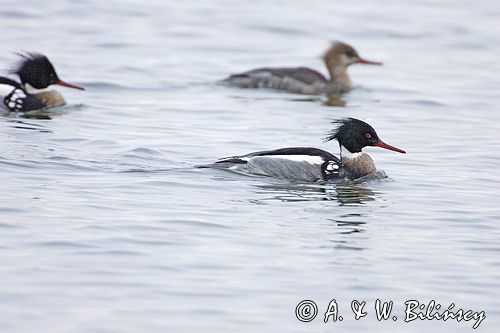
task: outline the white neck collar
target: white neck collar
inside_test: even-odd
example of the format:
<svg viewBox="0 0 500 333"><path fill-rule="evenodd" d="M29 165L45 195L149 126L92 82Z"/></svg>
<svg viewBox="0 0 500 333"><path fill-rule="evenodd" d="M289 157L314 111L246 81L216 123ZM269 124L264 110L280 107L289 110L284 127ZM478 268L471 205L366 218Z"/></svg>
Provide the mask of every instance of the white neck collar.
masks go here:
<svg viewBox="0 0 500 333"><path fill-rule="evenodd" d="M48 88L38 89L35 88L28 84L25 84L24 86L27 93L34 94L49 90Z"/></svg>
<svg viewBox="0 0 500 333"><path fill-rule="evenodd" d="M341 145L340 146L340 151L341 159L345 158L346 159L354 159L362 155L363 153L364 152L353 153L348 150L348 149Z"/></svg>

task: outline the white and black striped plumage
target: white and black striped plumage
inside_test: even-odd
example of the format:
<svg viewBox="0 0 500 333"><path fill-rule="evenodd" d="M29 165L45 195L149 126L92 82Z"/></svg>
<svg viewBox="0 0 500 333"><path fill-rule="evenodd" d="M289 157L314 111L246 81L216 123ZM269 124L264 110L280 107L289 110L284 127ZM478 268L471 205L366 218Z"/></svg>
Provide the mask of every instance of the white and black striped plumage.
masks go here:
<svg viewBox="0 0 500 333"><path fill-rule="evenodd" d="M20 84L15 81L5 77L0 77L0 92L1 106L2 104L6 110L13 111L24 112L28 111L41 109L45 106L43 102L36 98L35 95L28 93Z"/></svg>
<svg viewBox="0 0 500 333"><path fill-rule="evenodd" d="M260 175L277 178L310 182L338 180L352 178L348 171L337 157L330 153L321 149L306 147L295 147L273 150L256 152L240 156L236 156L220 159L208 167L226 169L254 175Z"/></svg>
<svg viewBox="0 0 500 333"><path fill-rule="evenodd" d="M370 125L360 120L353 118L346 118L334 122L336 128L329 133L325 140L330 141L334 139L338 141L341 149L341 158L321 149L306 147L297 147L255 152L244 155L224 158L204 167L230 170L252 175L258 175L290 180L311 182L324 181L351 180L361 178L377 172L373 161L369 155L360 151L367 146L375 146L403 153L401 149L385 144Z"/></svg>

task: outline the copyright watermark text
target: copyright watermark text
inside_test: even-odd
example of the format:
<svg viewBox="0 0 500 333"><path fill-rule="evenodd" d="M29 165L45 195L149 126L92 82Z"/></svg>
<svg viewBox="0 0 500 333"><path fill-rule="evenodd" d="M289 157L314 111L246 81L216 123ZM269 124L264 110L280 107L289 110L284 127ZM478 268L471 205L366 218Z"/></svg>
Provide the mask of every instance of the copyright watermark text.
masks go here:
<svg viewBox="0 0 500 333"><path fill-rule="evenodd" d="M416 300L409 300L404 303L405 307L402 315L404 322L408 323L416 320L440 320L445 321L450 320L454 320L458 322L473 322L472 328L476 329L486 317L485 311L464 310L456 307L454 303L444 307L432 300L427 303L421 303ZM319 315L319 309L316 303L311 300L303 300L297 304L295 311L295 315L298 320L302 322L311 322ZM394 301L381 302L378 298L373 305L373 312L377 321L388 320L397 321L401 314L397 314L394 310ZM329 303L321 314L323 322L340 322L344 320L337 302L334 298ZM350 305L350 311L345 311L344 317L352 313L354 320L360 320L368 315L367 301L353 300Z"/></svg>

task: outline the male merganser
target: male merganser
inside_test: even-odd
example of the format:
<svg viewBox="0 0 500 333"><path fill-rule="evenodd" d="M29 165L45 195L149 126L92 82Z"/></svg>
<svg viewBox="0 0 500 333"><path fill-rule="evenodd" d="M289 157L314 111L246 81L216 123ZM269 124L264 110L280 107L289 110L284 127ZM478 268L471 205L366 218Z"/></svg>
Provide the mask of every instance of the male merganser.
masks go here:
<svg viewBox="0 0 500 333"><path fill-rule="evenodd" d="M224 158L204 167L227 169L248 174L265 176L298 181L315 181L352 180L369 175L377 171L372 158L368 154L361 152L365 146L375 146L402 153L406 152L383 142L378 136L375 130L369 124L354 118L347 118L332 122L338 126L329 133L324 142L336 139L340 146L340 159L326 151L316 148L302 147L284 148L275 150L255 152L244 155Z"/></svg>
<svg viewBox="0 0 500 333"><path fill-rule="evenodd" d="M62 96L58 91L45 89L51 85L58 85L75 89L84 90L84 88L64 82L58 77L53 66L46 56L36 53L29 53L25 54L18 54L23 58L11 73L19 75L20 83L6 77L0 77L0 104L11 111L29 111L60 106L67 104Z"/></svg>
<svg viewBox="0 0 500 333"><path fill-rule="evenodd" d="M348 67L353 64L361 64L382 65L382 63L363 59L359 55L355 49L349 45L341 42L334 42L324 55L323 59L330 75L329 79L317 71L306 67L286 68L260 68L237 74L232 75L221 82L226 83L244 88L269 88L288 91L294 93L315 95L326 94L343 93L349 91L352 87L352 83L347 72Z"/></svg>

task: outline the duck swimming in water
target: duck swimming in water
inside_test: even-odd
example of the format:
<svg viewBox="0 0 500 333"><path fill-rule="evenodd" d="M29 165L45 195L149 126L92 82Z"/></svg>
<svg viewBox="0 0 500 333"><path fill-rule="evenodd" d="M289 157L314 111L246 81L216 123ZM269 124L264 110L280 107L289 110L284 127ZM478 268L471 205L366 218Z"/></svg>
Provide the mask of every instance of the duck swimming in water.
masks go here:
<svg viewBox="0 0 500 333"><path fill-rule="evenodd" d="M307 147L296 147L250 153L245 155L224 158L204 167L230 170L247 174L265 176L296 181L305 181L309 182L347 180L354 180L377 172L373 159L361 150L366 146L375 146L405 154L404 150L388 145L381 140L372 126L360 120L353 118L346 118L334 122L336 128L331 131L325 139L325 141L337 140L340 146L340 158L326 151L320 149Z"/></svg>
<svg viewBox="0 0 500 333"><path fill-rule="evenodd" d="M51 85L58 85L75 89L84 90L84 88L62 81L58 76L52 64L45 55L35 53L29 53L25 54L18 54L23 58L12 72L20 77L20 83L7 77L0 77L0 105L10 111L18 111L23 112L61 106L67 104L62 96L58 91L45 89Z"/></svg>
<svg viewBox="0 0 500 333"><path fill-rule="evenodd" d="M346 92L352 89L352 83L347 71L349 66L355 64L361 64L382 65L382 63L368 60L361 58L356 50L350 45L340 42L334 42L324 55L323 59L330 75L329 79L319 72L306 67L260 68L237 74L232 75L222 81L224 83L244 88L269 88L287 91L293 93L314 95L342 93Z"/></svg>

